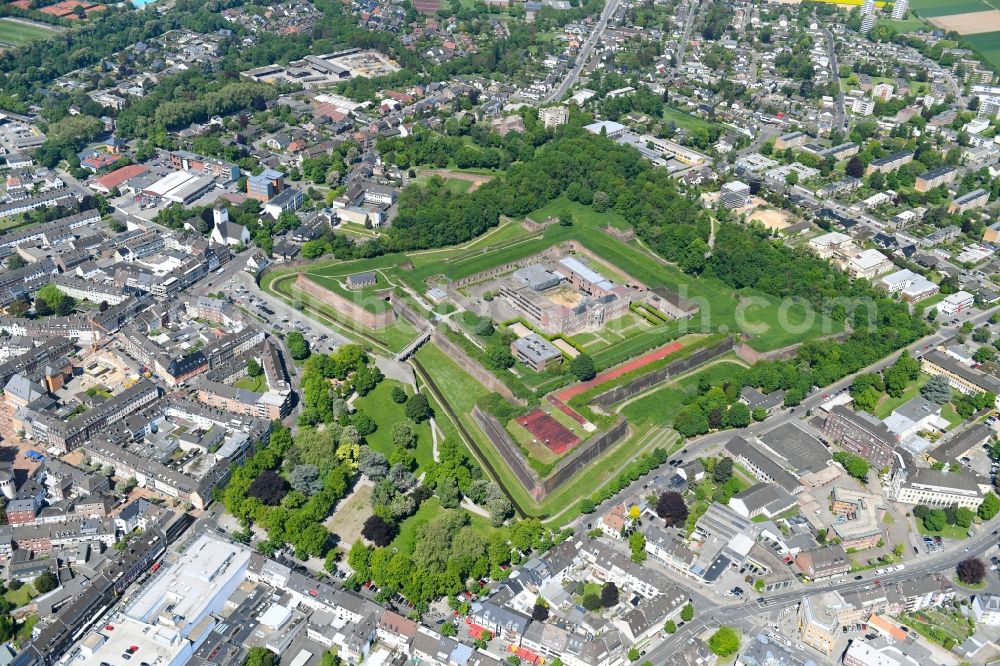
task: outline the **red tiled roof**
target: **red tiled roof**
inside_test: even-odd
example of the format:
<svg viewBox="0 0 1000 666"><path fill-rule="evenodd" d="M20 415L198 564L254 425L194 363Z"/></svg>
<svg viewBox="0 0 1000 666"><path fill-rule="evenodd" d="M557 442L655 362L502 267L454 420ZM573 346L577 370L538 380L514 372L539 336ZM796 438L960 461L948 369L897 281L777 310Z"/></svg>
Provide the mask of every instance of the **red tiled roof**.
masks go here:
<svg viewBox="0 0 1000 666"><path fill-rule="evenodd" d="M129 165L115 170L96 180L96 182L109 190L114 188L128 180L142 174L146 173L150 170L142 165Z"/></svg>

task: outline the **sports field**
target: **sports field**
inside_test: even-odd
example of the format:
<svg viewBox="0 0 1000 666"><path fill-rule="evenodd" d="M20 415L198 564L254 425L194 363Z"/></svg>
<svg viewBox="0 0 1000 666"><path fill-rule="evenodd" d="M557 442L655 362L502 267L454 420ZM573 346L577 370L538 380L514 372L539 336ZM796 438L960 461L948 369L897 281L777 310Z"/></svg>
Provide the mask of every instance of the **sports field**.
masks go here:
<svg viewBox="0 0 1000 666"><path fill-rule="evenodd" d="M21 19L0 18L0 45L13 46L18 46L30 41L55 35L57 30Z"/></svg>

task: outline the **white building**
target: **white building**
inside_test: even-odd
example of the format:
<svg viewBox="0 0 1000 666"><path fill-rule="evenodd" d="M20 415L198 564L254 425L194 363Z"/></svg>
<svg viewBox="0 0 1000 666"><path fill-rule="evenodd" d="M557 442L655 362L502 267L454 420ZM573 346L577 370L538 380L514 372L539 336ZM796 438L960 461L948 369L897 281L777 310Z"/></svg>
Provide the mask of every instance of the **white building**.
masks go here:
<svg viewBox="0 0 1000 666"><path fill-rule="evenodd" d="M880 252L878 250L868 249L860 252L847 260L846 264L846 268L850 276L855 279L862 278L870 279L886 273L893 269L893 263Z"/></svg>
<svg viewBox="0 0 1000 666"><path fill-rule="evenodd" d="M988 626L1000 626L1000 595L990 594L977 594L973 599L971 607L977 623L984 624Z"/></svg>
<svg viewBox="0 0 1000 666"><path fill-rule="evenodd" d="M967 310L973 306L974 300L974 296L970 293L963 290L949 295L940 301L937 306L939 314L948 315L952 315Z"/></svg>
<svg viewBox="0 0 1000 666"><path fill-rule="evenodd" d="M251 551L246 547L223 540L206 533L195 541L173 565L165 565L132 603L124 608L122 620L103 625L87 633L78 645L87 663L121 663L121 656L133 645L140 660L165 666L180 666L188 662L219 621L215 618L224 608L227 600L246 578Z"/></svg>
<svg viewBox="0 0 1000 666"><path fill-rule="evenodd" d="M891 14L891 18L895 20L901 20L905 18L908 10L908 0L895 0Z"/></svg>

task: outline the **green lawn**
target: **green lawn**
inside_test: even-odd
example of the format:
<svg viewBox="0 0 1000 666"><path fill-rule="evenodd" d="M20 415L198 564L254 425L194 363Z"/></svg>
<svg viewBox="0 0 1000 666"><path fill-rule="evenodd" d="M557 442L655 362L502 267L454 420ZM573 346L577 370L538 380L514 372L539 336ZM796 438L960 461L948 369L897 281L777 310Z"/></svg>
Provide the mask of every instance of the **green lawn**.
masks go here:
<svg viewBox="0 0 1000 666"><path fill-rule="evenodd" d="M9 589L5 592L4 597L17 608L26 605L32 599L39 595L30 583L26 583L19 589L15 591Z"/></svg>
<svg viewBox="0 0 1000 666"><path fill-rule="evenodd" d="M951 430L965 421L955 410L954 406L950 403L947 403L942 406L941 414L942 418L946 419L950 423L949 430Z"/></svg>
<svg viewBox="0 0 1000 666"><path fill-rule="evenodd" d="M256 377L246 377L241 379L234 383L235 387L251 391L257 393L264 393L267 389L263 375Z"/></svg>
<svg viewBox="0 0 1000 666"><path fill-rule="evenodd" d="M444 510L439 501L436 497L432 497L422 503L416 513L402 521L399 526L401 530L389 547L411 555L414 550L417 531L419 527L427 523ZM461 509L455 509L466 513L470 518L470 524L486 538L499 530L492 526L487 518Z"/></svg>
<svg viewBox="0 0 1000 666"><path fill-rule="evenodd" d="M701 128L710 129L715 125L707 121L682 110L673 107L665 106L663 110L663 121L672 121L677 127L691 131Z"/></svg>
<svg viewBox="0 0 1000 666"><path fill-rule="evenodd" d="M915 520L918 532L922 535L932 536L939 536L945 539L951 539L960 540L968 538L967 532L969 528L963 528L956 525L945 525L944 529L938 532L927 530L924 526L922 520Z"/></svg>
<svg viewBox="0 0 1000 666"><path fill-rule="evenodd" d="M929 25L919 18L911 16L903 20L883 19L878 19L878 25L883 25L901 34L932 29Z"/></svg>
<svg viewBox="0 0 1000 666"><path fill-rule="evenodd" d="M929 381L930 375L921 372L920 377L914 382L909 385L901 397L896 398L886 395L884 395L875 408L875 416L881 419L885 419L896 409L913 398L919 395L920 388Z"/></svg>
<svg viewBox="0 0 1000 666"><path fill-rule="evenodd" d="M700 376L707 376L712 383L722 382L744 367L733 361L723 360L700 371L685 376L679 380L674 380L651 392L625 405L621 411L632 425L653 424L659 426L669 426L677 413L685 406L684 399L696 395ZM722 358L735 358L728 355Z"/></svg>
<svg viewBox="0 0 1000 666"><path fill-rule="evenodd" d="M444 188L453 194L464 194L470 189L473 183L471 181L454 178L446 178ZM411 182L418 185L426 186L432 176L424 175L420 175ZM474 3L475 0L469 0Z"/></svg>
<svg viewBox="0 0 1000 666"><path fill-rule="evenodd" d="M392 389L397 386L402 386L410 396L413 390L394 380L385 379L369 394L354 401L354 406L368 415L378 424L378 429L365 438L371 448L387 456L392 452L391 429L396 422L409 422L417 435L417 446L414 453L417 461L418 469L417 473L427 468L433 461L433 441L429 423L425 421L417 425L405 417L405 404L396 404L391 397Z"/></svg>
<svg viewBox="0 0 1000 666"><path fill-rule="evenodd" d="M0 21L0 44L16 46L26 43L30 41L53 36L59 33L57 30L32 23L28 23L21 19L16 21L9 18L2 18Z"/></svg>

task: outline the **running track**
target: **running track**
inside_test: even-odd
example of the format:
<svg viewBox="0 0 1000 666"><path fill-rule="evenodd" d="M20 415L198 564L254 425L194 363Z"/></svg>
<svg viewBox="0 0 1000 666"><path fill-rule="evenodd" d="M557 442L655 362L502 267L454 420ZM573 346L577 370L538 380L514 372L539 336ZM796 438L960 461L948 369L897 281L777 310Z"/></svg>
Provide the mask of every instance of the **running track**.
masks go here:
<svg viewBox="0 0 1000 666"><path fill-rule="evenodd" d="M582 424L587 420L566 404L570 399L590 389L615 379L625 374L658 361L682 349L683 345L673 342L622 365L599 374L592 379L572 386L554 395L548 396L548 400L559 409Z"/></svg>

